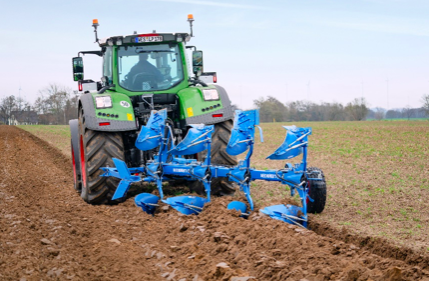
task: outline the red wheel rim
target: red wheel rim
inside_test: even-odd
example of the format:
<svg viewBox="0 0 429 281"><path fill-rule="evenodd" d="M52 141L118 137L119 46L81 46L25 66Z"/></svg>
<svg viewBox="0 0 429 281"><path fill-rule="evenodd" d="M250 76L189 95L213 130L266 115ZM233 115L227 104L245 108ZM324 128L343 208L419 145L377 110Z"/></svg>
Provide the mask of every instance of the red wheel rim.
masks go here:
<svg viewBox="0 0 429 281"><path fill-rule="evenodd" d="M307 184L308 188L308 196L310 196L311 190L310 185L311 187L309 180ZM306 198L306 202L308 205L310 201L308 197Z"/></svg>
<svg viewBox="0 0 429 281"><path fill-rule="evenodd" d="M80 136L80 158L81 162L82 178L83 185L86 189L87 178L86 180L86 169L85 156L83 140L83 136Z"/></svg>
<svg viewBox="0 0 429 281"><path fill-rule="evenodd" d="M77 182L76 166L75 160L74 151L73 146L72 145L71 149L72 157L73 171L74 179L74 183L76 186Z"/></svg>

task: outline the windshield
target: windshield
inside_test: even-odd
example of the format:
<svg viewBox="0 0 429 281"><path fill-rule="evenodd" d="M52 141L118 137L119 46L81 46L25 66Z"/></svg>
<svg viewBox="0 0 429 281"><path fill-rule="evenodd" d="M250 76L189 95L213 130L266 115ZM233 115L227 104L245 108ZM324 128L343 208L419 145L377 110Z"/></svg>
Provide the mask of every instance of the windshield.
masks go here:
<svg viewBox="0 0 429 281"><path fill-rule="evenodd" d="M165 90L174 87L182 81L184 77L179 48L178 45L160 44L158 45L134 46L122 46L118 48L118 61L119 83L121 87L131 91L154 91Z"/></svg>

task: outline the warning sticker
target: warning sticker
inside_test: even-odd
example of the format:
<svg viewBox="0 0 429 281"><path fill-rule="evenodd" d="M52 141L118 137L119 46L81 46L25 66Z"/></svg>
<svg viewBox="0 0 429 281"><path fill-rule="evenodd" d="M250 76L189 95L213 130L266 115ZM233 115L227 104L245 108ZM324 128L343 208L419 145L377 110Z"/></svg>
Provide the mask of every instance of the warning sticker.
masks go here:
<svg viewBox="0 0 429 281"><path fill-rule="evenodd" d="M194 114L193 115L193 111L192 107L188 107L190 108L187 108L187 111L188 117L192 117Z"/></svg>
<svg viewBox="0 0 429 281"><path fill-rule="evenodd" d="M133 121L133 115L129 113L127 113L127 118L129 121Z"/></svg>

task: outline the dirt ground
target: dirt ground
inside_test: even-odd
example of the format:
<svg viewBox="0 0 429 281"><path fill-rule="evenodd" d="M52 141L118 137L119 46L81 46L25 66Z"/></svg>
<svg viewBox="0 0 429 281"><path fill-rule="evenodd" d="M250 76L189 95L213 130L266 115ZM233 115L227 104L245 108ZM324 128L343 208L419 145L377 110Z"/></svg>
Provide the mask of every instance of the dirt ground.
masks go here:
<svg viewBox="0 0 429 281"><path fill-rule="evenodd" d="M402 252L368 236L366 243L343 233L337 233L317 223L312 224L314 232L267 218L255 211L247 221L226 210L228 198L215 199L199 216L182 216L173 209L164 207L153 217L144 213L134 206L132 197L117 206L92 206L83 202L73 189L70 160L57 149L27 132L11 126L0 126L0 280L178 280L182 281L215 280L309 280L429 280L429 261L425 258Z"/></svg>

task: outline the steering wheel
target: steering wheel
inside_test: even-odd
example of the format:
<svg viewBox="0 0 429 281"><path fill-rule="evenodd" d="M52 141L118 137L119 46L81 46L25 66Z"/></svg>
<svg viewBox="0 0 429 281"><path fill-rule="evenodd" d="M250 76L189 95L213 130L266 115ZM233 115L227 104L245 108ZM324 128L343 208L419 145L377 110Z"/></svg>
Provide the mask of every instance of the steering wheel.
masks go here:
<svg viewBox="0 0 429 281"><path fill-rule="evenodd" d="M156 77L155 75L150 73L144 72L142 72L134 75L131 80L131 88L134 90L141 90L145 91L156 90L158 87Z"/></svg>

